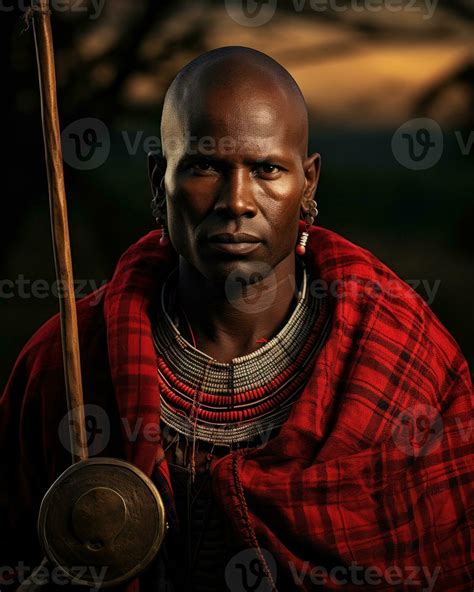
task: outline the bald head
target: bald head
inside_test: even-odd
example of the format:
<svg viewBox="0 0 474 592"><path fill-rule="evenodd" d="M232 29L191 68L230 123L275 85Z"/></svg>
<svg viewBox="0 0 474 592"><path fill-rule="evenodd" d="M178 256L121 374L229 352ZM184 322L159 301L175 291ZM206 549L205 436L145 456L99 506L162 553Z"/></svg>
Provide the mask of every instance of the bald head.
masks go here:
<svg viewBox="0 0 474 592"><path fill-rule="evenodd" d="M260 141L269 140L272 134L271 126L291 126L290 135L298 144L303 157L307 154L308 118L306 105L298 85L287 70L266 54L250 48L234 46L220 48L204 53L185 66L174 79L165 96L161 127L161 132L165 155L171 137L174 146L176 139L192 131L205 133L211 119L229 117L227 128L231 137L238 136L242 129L242 121L245 120L248 130L260 131ZM267 124L265 131L261 125L262 121Z"/></svg>

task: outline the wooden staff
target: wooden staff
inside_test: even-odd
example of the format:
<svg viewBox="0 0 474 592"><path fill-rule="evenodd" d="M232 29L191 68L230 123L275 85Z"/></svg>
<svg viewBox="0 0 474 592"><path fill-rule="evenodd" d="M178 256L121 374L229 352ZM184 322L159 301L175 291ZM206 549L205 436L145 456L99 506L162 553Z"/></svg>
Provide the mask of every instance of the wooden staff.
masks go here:
<svg viewBox="0 0 474 592"><path fill-rule="evenodd" d="M60 131L57 103L54 53L50 17L49 0L38 0L32 3L27 19L33 16L33 24L41 102L41 112L45 151L49 196L53 248L56 276L63 293L59 298L61 335L65 381L65 389L69 418L70 449L73 464L88 458L87 438L86 436L77 320L65 190ZM47 582L40 583L32 577L50 563L45 557L33 574L19 586L16 592L34 592L41 589Z"/></svg>
<svg viewBox="0 0 474 592"><path fill-rule="evenodd" d="M104 545L107 569L110 576L101 586L117 585L135 577L147 568L158 552L166 532L166 513L159 491L148 477L131 464L112 458L88 459L80 363L78 330L71 258L57 101L53 45L48 0L37 0L32 7L41 99L41 107L49 192L54 257L57 279L64 289L60 301L60 319L67 403L70 419L69 425L72 459L73 465L55 480L43 499L38 519L38 531L42 547L47 556L29 578L20 585L16 592L36 592L48 583L48 577L39 582L37 577L46 566L59 565L73 582L91 587L97 583L88 579L74 581L73 562L80 556L87 566L88 556L91 565L96 565L97 551L90 548L90 541ZM85 539L78 542L74 514L78 507L90 517L82 529ZM110 544L105 516L123 534L119 544ZM74 477L78 499L70 495L70 481ZM65 564L57 563L58 552ZM97 496L101 496L102 503L96 504ZM124 506L126 511L116 513Z"/></svg>
<svg viewBox="0 0 474 592"><path fill-rule="evenodd" d="M66 202L60 131L57 103L54 52L51 28L49 0L38 0L32 4L34 32L41 100L41 111L47 172L54 257L57 280L63 291L59 299L62 346L65 377L65 390L70 420L69 425L72 461L74 463L88 458L87 440L85 423L76 308Z"/></svg>

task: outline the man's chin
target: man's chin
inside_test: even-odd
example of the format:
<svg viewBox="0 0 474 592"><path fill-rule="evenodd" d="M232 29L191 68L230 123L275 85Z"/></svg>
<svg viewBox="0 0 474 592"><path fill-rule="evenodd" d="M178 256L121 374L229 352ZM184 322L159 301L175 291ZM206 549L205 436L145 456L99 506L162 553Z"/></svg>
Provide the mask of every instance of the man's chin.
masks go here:
<svg viewBox="0 0 474 592"><path fill-rule="evenodd" d="M201 262L198 268L204 277L213 282L229 285L234 284L242 286L259 282L273 273L273 269L271 264L259 258L241 257L243 258L209 258Z"/></svg>

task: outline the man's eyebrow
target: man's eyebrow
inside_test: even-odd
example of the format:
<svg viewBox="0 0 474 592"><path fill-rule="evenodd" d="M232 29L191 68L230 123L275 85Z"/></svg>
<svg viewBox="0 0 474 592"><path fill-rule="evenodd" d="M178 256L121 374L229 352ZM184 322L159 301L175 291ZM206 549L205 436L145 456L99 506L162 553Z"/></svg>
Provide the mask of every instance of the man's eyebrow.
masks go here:
<svg viewBox="0 0 474 592"><path fill-rule="evenodd" d="M216 156L215 154L209 154L209 153L197 151L191 154L186 153L179 159L178 163L180 164L193 163L191 162L206 160L210 162L224 162L226 158Z"/></svg>
<svg viewBox="0 0 474 592"><path fill-rule="evenodd" d="M287 161L288 159L283 154L279 153L268 153L262 156L245 159L247 161L255 163L263 163L279 161Z"/></svg>
<svg viewBox="0 0 474 592"><path fill-rule="evenodd" d="M281 153L266 153L265 155L245 158L244 157L243 162L247 165L271 164L280 165L284 167L290 167L294 161L291 156L285 155Z"/></svg>

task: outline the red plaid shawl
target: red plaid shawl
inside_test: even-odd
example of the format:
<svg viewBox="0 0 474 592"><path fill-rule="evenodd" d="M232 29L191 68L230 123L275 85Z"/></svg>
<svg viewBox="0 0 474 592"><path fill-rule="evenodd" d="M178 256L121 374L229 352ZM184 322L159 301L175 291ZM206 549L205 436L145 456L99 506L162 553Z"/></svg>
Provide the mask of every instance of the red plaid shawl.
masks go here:
<svg viewBox="0 0 474 592"><path fill-rule="evenodd" d="M330 298L332 314L330 335L317 358L312 376L278 436L259 448L228 455L213 466L213 490L243 547L255 548L278 591L331 589L469 591L473 586L472 525L474 515L472 457L472 389L467 364L455 342L422 300L374 256L328 230L312 227L308 247L308 263L314 276L322 279L314 288L319 296ZM101 454L126 458L151 476L156 466L155 479L164 496L171 522L173 511L168 470L158 438L150 438L150 425L157 425L159 402L155 360L148 313L151 303L156 304L163 277L178 261L172 248L158 246L159 232L152 232L133 245L121 258L111 282L78 303L85 400L107 410L111 433ZM58 318L54 317L39 329L21 352L0 402L0 432L2 456L1 508L11 501L7 519L2 513L0 565L16 565L17 560L36 561L40 554L35 542L35 521L40 499L51 482L68 466L69 456L59 442L58 425L65 412ZM139 590L137 579L127 587L128 592Z"/></svg>

